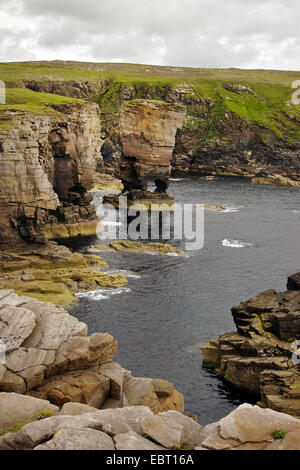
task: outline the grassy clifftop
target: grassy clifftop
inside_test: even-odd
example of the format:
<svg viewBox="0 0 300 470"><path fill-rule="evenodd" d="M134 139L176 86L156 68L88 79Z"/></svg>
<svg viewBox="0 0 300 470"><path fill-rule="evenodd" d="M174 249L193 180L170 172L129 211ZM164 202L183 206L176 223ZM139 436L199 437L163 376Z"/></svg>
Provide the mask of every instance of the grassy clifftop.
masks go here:
<svg viewBox="0 0 300 470"><path fill-rule="evenodd" d="M49 62L46 61L42 62L32 62L0 63L0 80L8 81L25 80L46 80L50 78L54 79L77 80L94 80L104 77L109 77L120 81L143 80L151 81L156 80L188 81L201 80L218 80L273 84L290 86L293 81L299 79L300 72L294 71L258 70L245 70L232 68L226 69L214 69L160 66L128 64L106 63L89 63L66 61L55 61Z"/></svg>
<svg viewBox="0 0 300 470"><path fill-rule="evenodd" d="M228 115L237 117L248 125L254 124L262 128L262 133L271 132L275 137L284 141L286 145L293 145L300 141L300 106L291 105L292 90L291 86L294 81L300 78L300 72L291 71L223 69L205 69L127 64L89 63L56 61L52 62L0 63L0 80L6 81L9 87L7 91L7 105L0 105L0 109L11 109L37 111L46 110L48 104L63 104L76 99L58 96L63 94L68 96L68 91L53 91L57 94L37 93L21 88L26 81L58 83L61 88L63 82L94 82L102 80L103 86L96 93L88 92L86 98L97 101L101 108L104 126L108 133L112 133L117 125L119 107L123 101L138 98L158 99L168 101L179 99L188 109L188 117L185 127L187 131L201 131L206 140L222 137L222 127L219 122L226 120Z"/></svg>

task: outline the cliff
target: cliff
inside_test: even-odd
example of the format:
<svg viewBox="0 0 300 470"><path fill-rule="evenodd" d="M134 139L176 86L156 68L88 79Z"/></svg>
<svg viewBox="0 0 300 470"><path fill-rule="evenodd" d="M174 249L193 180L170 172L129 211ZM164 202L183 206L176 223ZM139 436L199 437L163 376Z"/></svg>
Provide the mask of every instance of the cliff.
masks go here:
<svg viewBox="0 0 300 470"><path fill-rule="evenodd" d="M300 375L298 355L299 351L297 342L300 338L299 308L300 304L300 273L288 277L287 291L278 293L272 289L264 292L232 308L233 317L237 328L237 332L226 333L203 348L204 358L204 364L215 369L227 382L235 387L249 391L260 397L261 405L296 416L300 416L300 397L299 393Z"/></svg>
<svg viewBox="0 0 300 470"><path fill-rule="evenodd" d="M24 109L5 109L0 112L0 171L1 175L0 196L0 217L2 229L0 236L0 250L13 245L14 250L28 242L43 243L49 238L72 235L95 232L96 218L94 207L90 205L91 198L88 192L96 182L95 170L97 165L102 159L100 152L101 144L99 110L97 104L80 102L61 104L51 103L37 110L30 106L37 94L31 93ZM49 95L49 102L53 96Z"/></svg>
<svg viewBox="0 0 300 470"><path fill-rule="evenodd" d="M185 111L182 107L166 103L162 101L140 100L132 100L123 105L120 110L120 136L122 151L122 158L120 161L120 177L125 186L125 189L136 189L147 190L147 181L151 179L155 181L157 190L162 192L166 191L169 183L170 167L177 129L181 128L183 124Z"/></svg>
<svg viewBox="0 0 300 470"><path fill-rule="evenodd" d="M138 100L157 100L173 107L183 107L187 110L184 124L177 125L176 139L171 163L173 170L189 172L224 174L254 177L260 183L289 184L284 181L268 179L271 175L281 175L298 182L300 174L300 106L292 104L292 83L299 78L298 72L226 69L199 69L117 64L76 63L55 61L17 64L0 64L0 78L6 81L7 87L18 87L22 93L29 89L41 93L53 93L97 102L101 110L102 136L104 140L101 150L103 161L99 160L98 171L118 174L122 157L128 153L128 143L123 131L127 126L124 109L128 110L128 105L132 104L131 117L135 106L135 114L141 123L144 112L138 117L139 109L133 104ZM131 141L129 154L133 150Z"/></svg>

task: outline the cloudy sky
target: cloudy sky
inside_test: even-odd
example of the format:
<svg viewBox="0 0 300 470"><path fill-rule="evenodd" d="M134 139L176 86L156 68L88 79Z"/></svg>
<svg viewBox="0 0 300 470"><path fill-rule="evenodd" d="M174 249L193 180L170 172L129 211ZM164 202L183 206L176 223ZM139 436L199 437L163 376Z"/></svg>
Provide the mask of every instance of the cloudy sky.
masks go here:
<svg viewBox="0 0 300 470"><path fill-rule="evenodd" d="M0 0L0 61L45 60L63 59L102 62L124 62L178 66L266 68L294 70L300 70L300 0Z"/></svg>

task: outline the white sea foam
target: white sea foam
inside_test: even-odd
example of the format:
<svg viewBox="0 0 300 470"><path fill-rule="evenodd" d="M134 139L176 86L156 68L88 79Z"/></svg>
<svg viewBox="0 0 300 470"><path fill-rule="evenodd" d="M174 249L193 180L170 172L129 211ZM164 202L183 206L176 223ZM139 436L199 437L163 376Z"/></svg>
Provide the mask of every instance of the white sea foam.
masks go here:
<svg viewBox="0 0 300 470"><path fill-rule="evenodd" d="M118 295L132 291L130 290L132 289L125 287L115 289L111 288L101 288L94 291L83 292L81 293L76 293L76 297L81 298L87 298L93 300L105 300L110 298L111 296Z"/></svg>
<svg viewBox="0 0 300 470"><path fill-rule="evenodd" d="M222 246L226 247L237 248L249 247L253 245L251 243L247 243L239 240L232 240L224 239L222 242Z"/></svg>
<svg viewBox="0 0 300 470"><path fill-rule="evenodd" d="M104 226L122 226L123 224L119 222L109 221L104 221L100 223Z"/></svg>
<svg viewBox="0 0 300 470"><path fill-rule="evenodd" d="M135 273L135 272L119 269L121 270L117 270L101 271L105 274L110 274L108 275L117 274L123 274L125 277L135 279L141 279L142 276Z"/></svg>
<svg viewBox="0 0 300 470"><path fill-rule="evenodd" d="M226 212L238 212L239 210L239 208L235 207L228 207L223 211Z"/></svg>

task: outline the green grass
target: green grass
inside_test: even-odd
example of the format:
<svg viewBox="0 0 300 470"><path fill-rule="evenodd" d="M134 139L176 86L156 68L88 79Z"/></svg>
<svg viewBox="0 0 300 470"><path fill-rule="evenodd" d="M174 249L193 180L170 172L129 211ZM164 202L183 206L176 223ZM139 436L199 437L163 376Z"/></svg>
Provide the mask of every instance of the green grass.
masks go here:
<svg viewBox="0 0 300 470"><path fill-rule="evenodd" d="M6 104L0 104L0 111L9 109L11 110L15 110L31 112L55 112L51 107L53 105L62 105L72 103L84 104L84 100L79 100L67 97L65 97L53 94L41 93L22 88L6 88Z"/></svg>
<svg viewBox="0 0 300 470"><path fill-rule="evenodd" d="M270 132L290 146L300 141L300 107L288 104L294 91L291 87L292 82L300 78L300 72L291 71L225 69L209 69L123 64L93 63L54 61L45 62L0 63L0 80L11 82L20 82L24 80L93 80L106 79L106 87L100 96L90 97L99 103L104 127L110 136L118 129L119 107L128 97L128 89L131 94L130 99L146 98L169 101L173 86L184 83L191 84L194 88L190 96L192 102L187 105L188 119L182 131L198 131L202 138L201 146L204 142L224 138L222 122L226 122L226 114L250 124L254 124L262 129L261 134L262 140ZM7 109L36 112L52 111L47 104L54 105L82 101L49 94L37 93L25 89L7 88L7 105L0 105L0 110ZM229 91L222 86L226 83L243 84L252 89L254 94L246 92L240 94ZM196 98L204 99L211 98L212 107L198 104Z"/></svg>
<svg viewBox="0 0 300 470"><path fill-rule="evenodd" d="M30 419L27 420L21 423L19 423L15 426L10 428L5 429L5 430L1 435L0 433L0 438L4 436L5 434L10 433L16 433L21 430L24 426L37 420L44 419L50 417L54 415L54 412L50 410L45 410L36 414L34 418Z"/></svg>
<svg viewBox="0 0 300 470"><path fill-rule="evenodd" d="M280 439L284 439L284 438L286 435L288 431L284 430L280 429L282 430L275 430L273 434L274 439L276 440Z"/></svg>
<svg viewBox="0 0 300 470"><path fill-rule="evenodd" d="M103 77L110 77L119 81L146 80L146 81L157 80L193 81L202 79L259 83L290 85L294 80L299 79L300 72L294 71L256 70L234 69L236 68L222 69L194 68L188 67L173 67L137 64L101 63L92 63L65 61L43 61L41 62L28 62L0 63L0 80L8 81L25 80L44 80L61 78L72 80L94 80Z"/></svg>

